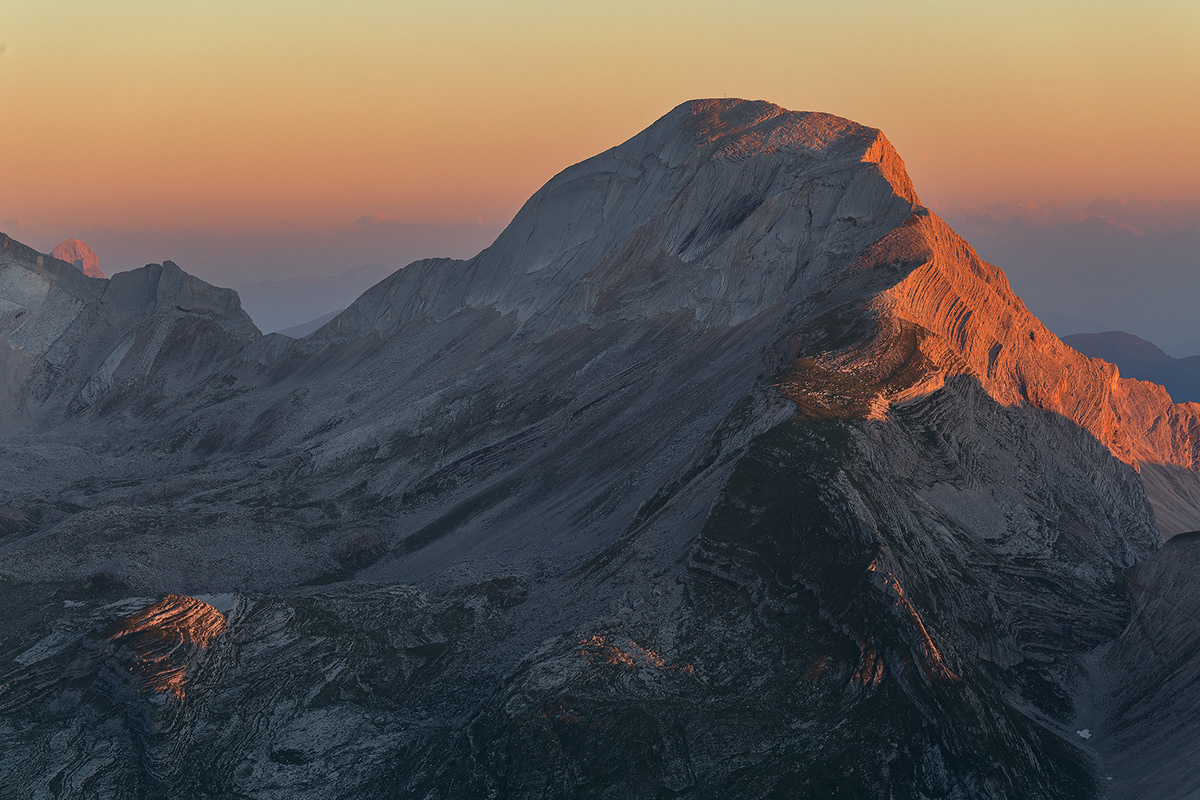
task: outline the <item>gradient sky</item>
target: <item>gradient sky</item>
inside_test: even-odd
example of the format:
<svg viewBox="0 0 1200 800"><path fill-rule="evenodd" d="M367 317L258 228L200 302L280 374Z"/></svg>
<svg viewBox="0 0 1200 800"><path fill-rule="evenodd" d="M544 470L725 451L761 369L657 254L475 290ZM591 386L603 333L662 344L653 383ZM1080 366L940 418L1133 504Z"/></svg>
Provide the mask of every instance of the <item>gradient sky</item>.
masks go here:
<svg viewBox="0 0 1200 800"><path fill-rule="evenodd" d="M923 201L935 208L1077 207L1105 198L1133 197L1152 205L1200 207L1200 6L1196 0L999 2L847 0L839 2L689 2L403 1L209 0L5 0L0 6L0 228L47 250L60 238L86 231L126 232L199 231L221 236L352 229L381 224L501 227L533 191L561 168L621 142L686 98L729 95L771 100L790 108L833 112L883 129L904 157Z"/></svg>

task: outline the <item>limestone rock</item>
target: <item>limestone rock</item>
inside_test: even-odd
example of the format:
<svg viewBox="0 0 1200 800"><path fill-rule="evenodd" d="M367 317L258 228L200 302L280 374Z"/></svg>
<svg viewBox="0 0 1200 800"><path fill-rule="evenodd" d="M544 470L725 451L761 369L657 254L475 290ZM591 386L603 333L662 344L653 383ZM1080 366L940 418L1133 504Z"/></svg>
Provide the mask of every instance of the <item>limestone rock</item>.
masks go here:
<svg viewBox="0 0 1200 800"><path fill-rule="evenodd" d="M71 264L89 277L103 279L107 277L99 268L99 260L94 251L84 242L76 238L71 238L59 243L53 249L51 255L56 258Z"/></svg>

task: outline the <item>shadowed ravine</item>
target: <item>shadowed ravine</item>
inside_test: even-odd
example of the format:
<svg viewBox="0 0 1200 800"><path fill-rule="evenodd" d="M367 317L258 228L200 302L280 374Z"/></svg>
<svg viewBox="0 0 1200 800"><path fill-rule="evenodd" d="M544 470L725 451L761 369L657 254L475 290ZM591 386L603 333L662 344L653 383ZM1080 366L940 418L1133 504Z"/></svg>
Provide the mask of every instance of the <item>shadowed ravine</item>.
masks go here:
<svg viewBox="0 0 1200 800"><path fill-rule="evenodd" d="M168 262L97 280L5 237L0 244L0 449L0 604L0 776L23 797L670 797L1061 798L1186 796L1200 779L1181 765L1198 740L1185 718L1200 626L1188 600L1197 553L1187 532L1199 518L1200 405L1172 405L1166 392L1068 348L1027 312L1002 275L920 203L900 158L880 132L831 115L795 113L765 103L714 99L683 104L626 143L563 171L535 194L492 246L470 261L423 260L394 273L306 339L259 335L231 291L213 288Z"/></svg>

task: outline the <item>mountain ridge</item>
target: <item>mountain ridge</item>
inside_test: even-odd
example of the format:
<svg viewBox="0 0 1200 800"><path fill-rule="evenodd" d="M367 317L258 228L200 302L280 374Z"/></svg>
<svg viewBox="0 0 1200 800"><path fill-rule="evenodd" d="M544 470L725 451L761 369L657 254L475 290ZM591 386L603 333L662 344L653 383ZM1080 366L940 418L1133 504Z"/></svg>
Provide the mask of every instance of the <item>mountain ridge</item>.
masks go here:
<svg viewBox="0 0 1200 800"><path fill-rule="evenodd" d="M533 303L533 296L559 305L553 324L597 323L615 310L599 302L606 286L636 277L623 273L613 260L636 254L638 229L607 229L602 223L624 209L630 219L666 226L667 252L653 255L671 261L673 279L691 283L692 301L683 290L658 298L665 304L637 309L652 314L687 308L702 316L717 300L705 293L730 287L712 284L693 264L704 257L705 239L741 225L756 211L775 212L769 223L776 224L783 210L763 207L784 188L775 183L789 168L797 173L782 176L785 181L797 181L807 164L876 163L885 179L879 191L895 192L885 171L894 170L899 158L880 132L831 115L791 113L769 103L724 104L720 101L696 101L680 105L649 128L614 149L562 171L531 197L493 245L475 258L461 262L439 259L416 262L385 280L396 288L377 286L360 300L373 303L376 291L438 298L438 305L422 304L421 309L437 318L457 306L493 306L504 315L516 309L526 325L526 316L551 313ZM723 172L742 173L744 159L755 153L778 154L786 166L771 164L774 175L744 175L739 179L752 185L706 219L687 218L688 209L706 209L704 194ZM381 319L388 311L368 311L357 301L320 335L361 336L371 315ZM538 232L541 253L528 250L535 223L547 227L539 208L564 197L566 220L549 220L562 229ZM916 202L902 162L894 176L904 203ZM790 122L787 135L774 138L761 130L782 117ZM630 185L639 185L640 195L624 196ZM828 147L804 144L806 134ZM517 264L524 265L520 275L504 272ZM581 231L575 218L580 216L591 225ZM740 313L761 311L761 304ZM687 202L697 194L701 202Z"/></svg>

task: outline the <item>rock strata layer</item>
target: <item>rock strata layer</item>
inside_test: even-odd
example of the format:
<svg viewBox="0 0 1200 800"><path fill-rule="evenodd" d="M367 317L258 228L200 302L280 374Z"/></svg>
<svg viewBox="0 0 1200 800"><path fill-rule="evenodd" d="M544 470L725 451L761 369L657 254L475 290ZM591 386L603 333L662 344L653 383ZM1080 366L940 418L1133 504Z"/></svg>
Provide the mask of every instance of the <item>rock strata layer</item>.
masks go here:
<svg viewBox="0 0 1200 800"><path fill-rule="evenodd" d="M209 604L192 598L170 595L161 601L121 622L108 638L110 644L105 647L106 654L132 675L138 690L167 694L179 702L185 698L188 670L216 636L225 631L225 617Z"/></svg>

